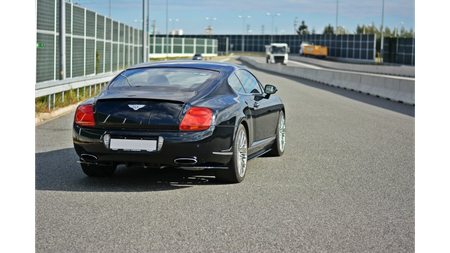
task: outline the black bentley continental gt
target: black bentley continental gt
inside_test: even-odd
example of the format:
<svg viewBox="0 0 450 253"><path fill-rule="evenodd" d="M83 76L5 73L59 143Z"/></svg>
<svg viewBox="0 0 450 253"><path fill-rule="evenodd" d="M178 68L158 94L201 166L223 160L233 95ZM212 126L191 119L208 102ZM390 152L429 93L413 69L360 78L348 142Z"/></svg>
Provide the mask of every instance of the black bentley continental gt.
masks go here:
<svg viewBox="0 0 450 253"><path fill-rule="evenodd" d="M235 64L219 62L185 60L144 63L133 66L125 70L112 79L98 95L81 103L76 110L73 127L73 137L74 147L83 171L86 175L99 177L112 175L119 164L161 168L170 167L189 170L211 169L215 171L216 179L223 182L236 183L244 180L248 161L267 153L272 156L281 156L285 148L285 108L281 100L273 94L278 90L275 86L267 84L264 88L256 77L245 67Z"/></svg>

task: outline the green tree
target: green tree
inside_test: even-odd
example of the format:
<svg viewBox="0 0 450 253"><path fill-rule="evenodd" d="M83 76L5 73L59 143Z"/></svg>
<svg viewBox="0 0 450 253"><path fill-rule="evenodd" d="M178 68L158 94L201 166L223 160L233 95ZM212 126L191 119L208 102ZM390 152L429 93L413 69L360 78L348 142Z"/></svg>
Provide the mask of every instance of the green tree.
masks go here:
<svg viewBox="0 0 450 253"><path fill-rule="evenodd" d="M377 28L373 22L372 23L371 25L364 25L360 26L359 23L356 29L356 34L376 34L377 38L381 38L381 25L378 30ZM397 36L406 37L413 37L415 36L414 31L412 28L408 31L403 27L401 28L400 28L397 34ZM395 34L395 29L396 28L392 29L388 27L384 27L384 37L395 37L396 33Z"/></svg>
<svg viewBox="0 0 450 253"><path fill-rule="evenodd" d="M330 24L324 28L323 34L334 34L334 27Z"/></svg>
<svg viewBox="0 0 450 253"><path fill-rule="evenodd" d="M302 23L299 27L297 33L300 34L309 34L308 30L308 26L305 23L305 21L302 21Z"/></svg>

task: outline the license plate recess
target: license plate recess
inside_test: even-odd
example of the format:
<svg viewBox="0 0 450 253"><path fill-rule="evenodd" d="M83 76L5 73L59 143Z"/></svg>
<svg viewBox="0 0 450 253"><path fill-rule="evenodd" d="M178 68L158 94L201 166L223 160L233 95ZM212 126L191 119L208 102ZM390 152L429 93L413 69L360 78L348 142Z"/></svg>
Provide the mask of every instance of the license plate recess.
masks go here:
<svg viewBox="0 0 450 253"><path fill-rule="evenodd" d="M157 147L157 141L155 140L130 139L116 139L112 138L110 142L110 149L114 150L135 151L144 151L151 152L156 151Z"/></svg>

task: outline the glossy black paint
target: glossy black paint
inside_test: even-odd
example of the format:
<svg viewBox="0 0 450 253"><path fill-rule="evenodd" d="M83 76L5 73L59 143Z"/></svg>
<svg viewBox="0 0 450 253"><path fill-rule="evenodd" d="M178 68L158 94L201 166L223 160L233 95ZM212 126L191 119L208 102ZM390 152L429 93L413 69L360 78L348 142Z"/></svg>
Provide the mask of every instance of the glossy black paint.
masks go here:
<svg viewBox="0 0 450 253"><path fill-rule="evenodd" d="M247 131L249 159L253 159L269 151L275 139L278 119L280 111L285 110L283 104L279 98L272 93L277 90L269 87L266 93L255 94L237 93L228 83L228 77L237 70L246 69L242 66L229 63L201 61L166 61L138 64L128 69L160 67L193 68L215 70L219 72L218 76L210 83L199 90L194 91L172 92L161 90L142 89L132 87L120 89L110 89L111 82L97 96L82 103L93 105L96 124L95 127L83 127L73 124L73 139L75 150L80 157L84 154L94 155L97 159L92 163L101 164L141 163L158 167L165 166L203 168L226 168L231 158L231 150L238 126L242 123ZM106 133L115 138L140 139L152 139L156 140L160 137L164 138L162 149L154 152L138 151L116 151L108 149L103 142L103 137ZM213 113L213 121L211 127L202 131L179 131L179 126L185 114L192 107L203 107L211 109ZM198 162L188 166L174 163L175 158L188 158L195 157ZM127 106L134 103L147 105L142 110L134 111Z"/></svg>

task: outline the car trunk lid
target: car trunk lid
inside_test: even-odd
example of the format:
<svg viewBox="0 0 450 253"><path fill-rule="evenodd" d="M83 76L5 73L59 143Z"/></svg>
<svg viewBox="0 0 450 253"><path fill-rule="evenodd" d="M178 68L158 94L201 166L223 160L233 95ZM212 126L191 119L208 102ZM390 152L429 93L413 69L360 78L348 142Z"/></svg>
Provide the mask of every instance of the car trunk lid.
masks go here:
<svg viewBox="0 0 450 253"><path fill-rule="evenodd" d="M110 128L145 129L177 130L180 122L178 118L185 104L193 94L189 97L185 93L179 94L164 94L160 92L147 92L135 92L131 93L121 92L107 92L103 94L97 99L94 112L96 117L97 125L101 127Z"/></svg>

